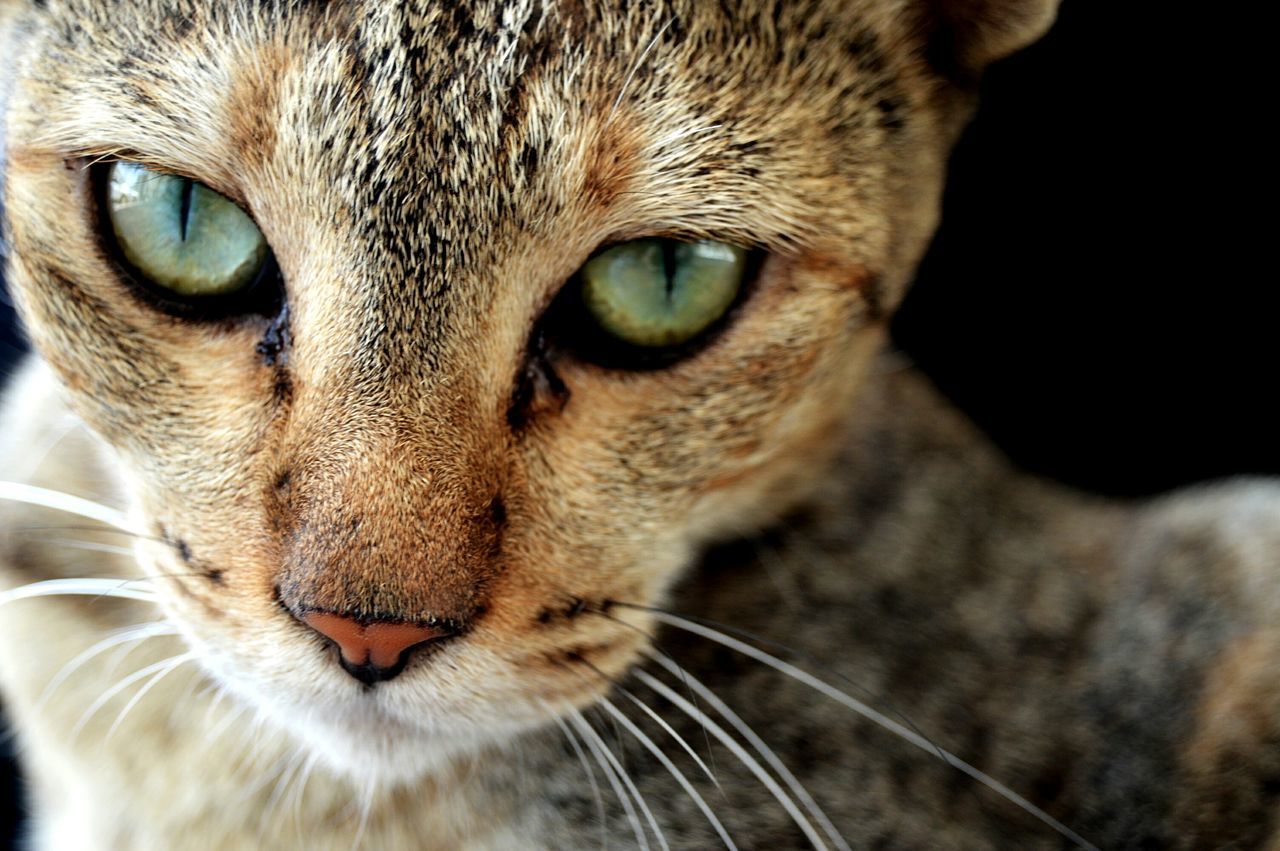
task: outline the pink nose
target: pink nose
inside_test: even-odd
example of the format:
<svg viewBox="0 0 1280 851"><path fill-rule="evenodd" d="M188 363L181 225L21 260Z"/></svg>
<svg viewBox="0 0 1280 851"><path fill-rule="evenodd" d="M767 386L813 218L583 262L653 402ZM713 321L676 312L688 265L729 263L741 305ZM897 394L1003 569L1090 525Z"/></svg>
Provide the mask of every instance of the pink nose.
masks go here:
<svg viewBox="0 0 1280 851"><path fill-rule="evenodd" d="M333 641L340 650L342 667L354 677L367 684L393 678L402 670L409 651L418 645L448 637L454 632L444 627L408 623L379 621L365 622L335 613L311 612L302 615L301 620L312 629Z"/></svg>

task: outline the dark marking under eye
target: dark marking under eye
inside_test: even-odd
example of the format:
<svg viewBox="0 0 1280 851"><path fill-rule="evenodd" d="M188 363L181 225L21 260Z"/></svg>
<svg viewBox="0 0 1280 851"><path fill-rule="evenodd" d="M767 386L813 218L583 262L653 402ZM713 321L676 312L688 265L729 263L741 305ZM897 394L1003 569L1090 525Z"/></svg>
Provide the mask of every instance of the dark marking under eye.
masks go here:
<svg viewBox="0 0 1280 851"><path fill-rule="evenodd" d="M569 400L570 392L554 368L544 333L540 330L535 332L516 382L507 416L509 425L516 430L523 428L536 414L547 410L557 413L562 410Z"/></svg>
<svg viewBox="0 0 1280 851"><path fill-rule="evenodd" d="M267 366L276 366L281 364L286 357L291 338L288 302L282 304L278 313L272 319L266 330L262 339L256 346L256 350Z"/></svg>

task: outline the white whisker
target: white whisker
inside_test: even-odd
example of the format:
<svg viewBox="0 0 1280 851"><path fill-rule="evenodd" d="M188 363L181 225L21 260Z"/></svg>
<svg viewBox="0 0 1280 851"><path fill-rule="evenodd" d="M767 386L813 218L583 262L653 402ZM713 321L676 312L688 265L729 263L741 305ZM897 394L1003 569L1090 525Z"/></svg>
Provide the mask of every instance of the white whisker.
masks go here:
<svg viewBox="0 0 1280 851"><path fill-rule="evenodd" d="M648 850L648 843L631 799L622 782L627 776L619 771L620 765L601 737L577 709L571 709L570 718L576 726L605 775L623 808L636 840L637 846Z"/></svg>
<svg viewBox="0 0 1280 851"><path fill-rule="evenodd" d="M204 721L206 726L211 723L215 712L220 708L222 703L227 698L227 690L214 679L209 679L196 698L200 700L211 697L206 706Z"/></svg>
<svg viewBox="0 0 1280 851"><path fill-rule="evenodd" d="M244 803L262 791L271 780L280 776L297 756L288 751L278 758L264 767L261 771L257 771L259 751L253 746L260 733L265 720L260 712L255 714L246 742L250 747L237 763L237 771L256 774L252 781L247 783L235 800L237 804Z"/></svg>
<svg viewBox="0 0 1280 851"><path fill-rule="evenodd" d="M212 742L217 740L229 730L234 722L244 715L248 708L242 705L233 705L233 707L210 731L208 735L208 741ZM226 692L220 688L219 693L215 699L219 701L223 700Z"/></svg>
<svg viewBox="0 0 1280 851"><path fill-rule="evenodd" d="M65 664L46 686L36 703L37 712L41 709L56 690L77 670L91 659L112 647L144 640L151 637L177 635L177 630L166 622L159 621L133 626L117 631L83 651Z"/></svg>
<svg viewBox="0 0 1280 851"><path fill-rule="evenodd" d="M947 751L937 746L921 735L803 670L757 648L694 621L664 612L645 608L655 619L674 627L696 634L737 651L805 684L925 751L942 756L949 764L996 793L1080 847L1094 851L1098 849L1053 817L995 779Z"/></svg>
<svg viewBox="0 0 1280 851"><path fill-rule="evenodd" d="M645 647L643 652L678 678L721 715L739 734L743 736L779 776L814 819L818 821L834 845L841 851L852 851L829 818L799 781L764 740L759 737L719 696L668 657Z"/></svg>
<svg viewBox="0 0 1280 851"><path fill-rule="evenodd" d="M131 548L95 542L72 539L51 538L41 541L44 543L97 552L128 557L133 557L134 553Z"/></svg>
<svg viewBox="0 0 1280 851"><path fill-rule="evenodd" d="M304 751L298 751L292 758L286 761L275 779L275 786L271 787L271 793L266 799L266 804L262 809L262 813L257 824L257 832L262 836L266 836L275 814L284 798L284 792L289 787L289 783L306 762L307 756Z"/></svg>
<svg viewBox="0 0 1280 851"><path fill-rule="evenodd" d="M300 771L307 758L306 753L300 750L286 764L279 775L260 817L259 828L259 834L265 835L275 812L283 801L285 792L294 776Z"/></svg>
<svg viewBox="0 0 1280 851"><path fill-rule="evenodd" d="M601 848L607 848L607 819L602 796L595 774L577 736L569 725L557 714L543 703L544 708L557 724L574 750L587 775L592 791L601 828Z"/></svg>
<svg viewBox="0 0 1280 851"><path fill-rule="evenodd" d="M376 789L376 781L370 776L366 780L361 796L359 820L356 833L352 844L351 851L357 851L362 845L371 815Z"/></svg>
<svg viewBox="0 0 1280 851"><path fill-rule="evenodd" d="M190 653L183 656L177 657L172 663L164 667L154 674L128 701L109 728L104 738L109 738L122 723L130 712L155 685L168 674L186 662L194 660L196 654Z"/></svg>
<svg viewBox="0 0 1280 851"><path fill-rule="evenodd" d="M293 825L297 838L306 846L302 825L302 809L307 785L319 762L320 758L318 754L312 754L304 765L299 780L295 785L295 791L292 797L292 804L291 809Z"/></svg>
<svg viewBox="0 0 1280 851"><path fill-rule="evenodd" d="M55 448L72 433L84 426L78 419L67 415L68 424L50 435L40 444L32 449L29 455L25 453L18 469L10 471L10 475L17 479L29 479L39 470Z"/></svg>
<svg viewBox="0 0 1280 851"><path fill-rule="evenodd" d="M637 787L621 765L614 765L621 771L645 818L661 847L666 851L670 850L664 834L647 804L645 799ZM612 713L625 717L607 698L601 697L599 703Z"/></svg>
<svg viewBox="0 0 1280 851"><path fill-rule="evenodd" d="M127 587L138 580L132 579L98 578L61 578L41 581L17 587L0 593L0 607L21 600L49 596L88 596L135 600L154 603L159 600L155 592Z"/></svg>
<svg viewBox="0 0 1280 851"><path fill-rule="evenodd" d="M92 717L110 700L130 685L150 675L171 665L175 667L183 662L191 661L196 658L195 654L190 652L166 659L140 669L127 676L103 692L82 715L72 730L70 736L72 740L76 739Z"/></svg>
<svg viewBox="0 0 1280 851"><path fill-rule="evenodd" d="M618 686L619 691L647 715L675 740L687 754L691 757L701 770L717 788L721 788L717 777L681 735L664 719L654 710L646 704L638 697L629 691Z"/></svg>
<svg viewBox="0 0 1280 851"><path fill-rule="evenodd" d="M683 773L658 746L625 715L605 700L601 705L638 740L666 769L699 808L720 837L726 848L736 851L736 846L718 818Z"/></svg>
<svg viewBox="0 0 1280 851"><path fill-rule="evenodd" d="M815 848L826 851L827 846L808 819L804 816L791 798L748 752L719 725L681 696L645 671L637 669L632 673L636 678L671 702L707 729L747 767L783 807Z"/></svg>
<svg viewBox="0 0 1280 851"><path fill-rule="evenodd" d="M0 499L8 500L57 510L98 521L124 531L134 532L123 512L90 500L53 490L18 482L0 481Z"/></svg>

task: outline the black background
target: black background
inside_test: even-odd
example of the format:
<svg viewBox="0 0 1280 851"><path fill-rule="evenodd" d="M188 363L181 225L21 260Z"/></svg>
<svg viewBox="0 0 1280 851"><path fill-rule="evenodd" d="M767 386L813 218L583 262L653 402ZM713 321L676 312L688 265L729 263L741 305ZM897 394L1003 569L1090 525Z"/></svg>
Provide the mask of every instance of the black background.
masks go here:
<svg viewBox="0 0 1280 851"><path fill-rule="evenodd" d="M1277 352L1271 259L1275 173L1264 156L1275 149L1275 134L1265 128L1274 111L1267 28L1239 13L1212 17L1204 5L1066 1L1058 24L1042 43L992 69L984 85L984 107L955 154L942 228L895 325L895 340L1022 465L1081 488L1118 495L1143 494L1226 474L1280 472L1274 370ZM0 321L0 367L21 345L9 322ZM12 773L0 765L0 820L12 798Z"/></svg>

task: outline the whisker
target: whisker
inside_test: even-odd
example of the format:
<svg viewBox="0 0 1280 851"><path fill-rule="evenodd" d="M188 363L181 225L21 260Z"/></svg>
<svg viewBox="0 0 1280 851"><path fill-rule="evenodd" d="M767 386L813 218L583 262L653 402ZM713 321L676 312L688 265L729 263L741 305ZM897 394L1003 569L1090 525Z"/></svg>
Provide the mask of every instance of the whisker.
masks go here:
<svg viewBox="0 0 1280 851"><path fill-rule="evenodd" d="M627 777L628 784L650 828L664 851L670 851L665 835L654 816L641 792L631 779ZM620 712L607 698L601 697L599 702L612 712Z"/></svg>
<svg viewBox="0 0 1280 851"><path fill-rule="evenodd" d="M32 478L62 441L76 431L84 428L84 424L73 416L67 415L63 420L67 423L61 428L51 434L45 436L44 440L32 448L29 454L25 454L15 469L11 469L9 475L18 480L28 480Z"/></svg>
<svg viewBox="0 0 1280 851"><path fill-rule="evenodd" d="M121 530L132 532L127 518L123 512L95 502L58 491L12 481L0 481L0 499L8 500L65 512L101 522Z"/></svg>
<svg viewBox="0 0 1280 851"><path fill-rule="evenodd" d="M651 608L645 608L656 619L671 626L699 635L750 657L818 691L919 748L928 752L940 754L945 762L993 791L1079 847L1095 851L1099 850L1049 814L1003 784L951 753L939 747L923 736L803 670L757 648L689 619ZM644 608L629 604L618 603L633 608Z"/></svg>
<svg viewBox="0 0 1280 851"><path fill-rule="evenodd" d="M591 608L586 610L597 614L644 637L647 641L647 649L659 654L667 659L674 665L676 661L670 655L658 645L654 637L644 630L637 626L610 614L606 610L599 608ZM716 773L715 759L709 736L705 728L700 727L707 755L707 760L711 767L712 775ZM697 696L687 681L683 683L692 703L697 706L698 701ZM716 780L717 789L720 785Z"/></svg>
<svg viewBox="0 0 1280 851"><path fill-rule="evenodd" d="M260 835L265 835L272 820L272 816L283 800L285 791L293 778L301 769L307 758L305 751L299 750L294 756L283 768L280 773L260 817L258 830Z"/></svg>
<svg viewBox="0 0 1280 851"><path fill-rule="evenodd" d="M602 849L607 847L607 819L602 794L596 779L594 770L587 759L577 735L567 723L544 703L543 707L554 720L569 742L586 772L596 805L598 819L601 826L601 845Z"/></svg>
<svg viewBox="0 0 1280 851"><path fill-rule="evenodd" d="M243 752L237 764L235 771L253 775L251 781L247 782L234 801L238 805L248 801L264 789L272 779L277 779L297 757L289 750L282 755L259 770L259 761L262 755L254 746L267 720L260 711L256 711L252 720L246 741L250 747Z"/></svg>
<svg viewBox="0 0 1280 851"><path fill-rule="evenodd" d="M320 758L319 754L312 754L304 765L298 782L295 786L295 791L292 796L291 815L295 834L301 843L306 844L302 826L302 806L304 801L307 785L319 762Z"/></svg>
<svg viewBox="0 0 1280 851"><path fill-rule="evenodd" d="M813 818L818 821L834 845L841 851L852 851L829 818L799 781L764 740L759 737L749 725L708 687L668 657L649 651L641 651L685 682L691 683L700 696L728 722L739 734L743 736L778 775L805 807Z"/></svg>
<svg viewBox="0 0 1280 851"><path fill-rule="evenodd" d="M10 534L22 533L26 534L45 531L60 532L90 532L101 534L122 535L152 542L176 548L176 544L159 537L125 529L110 527L79 525L27 525L11 527L6 530Z"/></svg>
<svg viewBox="0 0 1280 851"><path fill-rule="evenodd" d="M827 846L808 819L800 811L793 800L744 748L715 722L666 685L641 669L633 670L632 675L675 705L706 728L747 767L783 807L815 848L827 851Z"/></svg>
<svg viewBox="0 0 1280 851"><path fill-rule="evenodd" d="M721 789L718 779L683 737L662 717L631 691L620 685L612 682L608 675L586 659L579 656L574 660L588 667L608 682L645 713L677 742L681 747L694 761L700 769L717 788Z"/></svg>
<svg viewBox="0 0 1280 851"><path fill-rule="evenodd" d="M210 742L216 741L230 729L233 723L241 718L247 710L246 706L233 704L233 709L227 713L209 733L206 739ZM222 700L226 694L225 690L220 689L216 700Z"/></svg>
<svg viewBox="0 0 1280 851"><path fill-rule="evenodd" d="M618 601L617 606L645 611L660 612L673 616L682 617L688 621L716 631L774 649L794 658L799 659L845 683L852 688L860 692L869 700L876 699L876 694L839 672L828 670L821 659L812 654L742 628L691 615L679 615L659 609ZM945 752L932 741L908 716L886 701L882 701L888 713L896 716L901 724L927 742L941 761L946 762Z"/></svg>
<svg viewBox="0 0 1280 851"><path fill-rule="evenodd" d="M661 763L699 808L730 851L737 851L736 846L718 818L683 773L657 745L625 715L606 699L602 698L600 705L620 723Z"/></svg>
<svg viewBox="0 0 1280 851"><path fill-rule="evenodd" d="M159 571L153 574L144 575L120 582L122 586L126 586L137 583L146 582L150 582L162 579L174 580L190 578L208 578L209 574L205 572L194 571L181 573L166 571Z"/></svg>
<svg viewBox="0 0 1280 851"><path fill-rule="evenodd" d="M37 711L41 709L56 690L77 670L91 659L112 647L144 640L151 637L178 635L177 629L163 620L150 623L132 626L117 631L83 651L68 662L59 671L48 683L35 704Z"/></svg>
<svg viewBox="0 0 1280 851"><path fill-rule="evenodd" d="M371 815L376 789L376 780L371 776L366 779L361 795L359 820L356 833L353 841L351 851L358 851L362 844L366 833Z"/></svg>
<svg viewBox="0 0 1280 851"><path fill-rule="evenodd" d="M576 726L611 785L617 798L623 807L638 846L647 851L648 843L630 796L623 786L623 781L630 782L629 777L620 770L620 764L596 731L578 709L571 709L569 717Z"/></svg>
<svg viewBox="0 0 1280 851"><path fill-rule="evenodd" d="M43 543L51 544L76 549L80 549L108 554L130 557L134 555L133 550L126 547L96 542L68 539L51 538L44 539Z"/></svg>
<svg viewBox="0 0 1280 851"><path fill-rule="evenodd" d="M122 723L130 712L155 685L167 675L185 663L194 659L196 654L192 653L183 657L179 657L169 665L161 669L148 680L129 700L109 728L103 739L109 738Z"/></svg>
<svg viewBox="0 0 1280 851"><path fill-rule="evenodd" d="M17 587L0 593L0 607L21 600L49 596L82 596L105 597L135 600L154 603L159 600L154 592L128 588L127 585L138 580L132 579L96 578L65 578L45 580Z"/></svg>
<svg viewBox="0 0 1280 851"><path fill-rule="evenodd" d="M110 700L130 685L170 665L174 667L187 661L193 661L196 657L196 653L187 652L144 667L127 676L103 692L90 706L83 714L71 731L71 740L76 739L92 717Z"/></svg>

